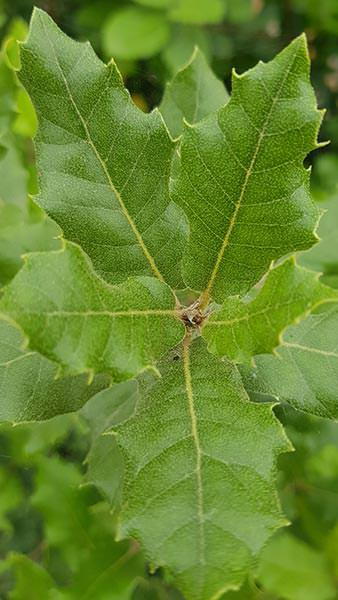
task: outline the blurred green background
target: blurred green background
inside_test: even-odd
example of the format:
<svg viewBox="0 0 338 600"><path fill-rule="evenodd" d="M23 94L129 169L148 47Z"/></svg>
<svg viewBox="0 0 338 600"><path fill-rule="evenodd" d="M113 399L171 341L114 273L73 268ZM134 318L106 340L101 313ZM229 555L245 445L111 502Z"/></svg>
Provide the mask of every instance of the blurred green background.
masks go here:
<svg viewBox="0 0 338 600"><path fill-rule="evenodd" d="M323 271L325 282L338 288L338 0L47 0L36 4L48 12L65 32L79 40L89 39L102 59L115 58L136 104L146 112L160 103L165 83L187 62L196 44L201 48L218 77L231 89L231 68L242 72L260 60L269 60L294 37L304 30L307 34L312 62L312 78L320 107L327 109L321 133L321 140L331 139L331 144L308 158L313 165L313 196L327 211L320 229L323 241L302 259L302 263ZM115 517L106 499L90 484L83 484L86 468L85 460L92 434L89 423L81 412L37 424L0 427L0 598L22 600L178 600L182 597L165 581L162 572L154 573L135 542L114 543ZM292 525L277 535L267 547L243 590L225 595L223 600L329 600L338 598L338 429L336 424L303 415L282 406L276 409L296 450L281 458L278 483L284 510ZM0 58L0 285L8 283L20 266L22 253L29 250L54 248L56 227L28 197L37 187L32 140L38 124L28 97L18 82L13 67L20 66L16 39L24 39L33 4L25 0L0 1L0 34L2 42Z"/></svg>

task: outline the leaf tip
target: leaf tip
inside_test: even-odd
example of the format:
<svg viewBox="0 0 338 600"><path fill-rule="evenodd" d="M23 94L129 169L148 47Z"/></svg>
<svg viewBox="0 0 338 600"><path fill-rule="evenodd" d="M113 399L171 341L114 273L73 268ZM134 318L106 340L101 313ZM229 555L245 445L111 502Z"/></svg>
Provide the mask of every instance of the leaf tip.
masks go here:
<svg viewBox="0 0 338 600"><path fill-rule="evenodd" d="M326 141L318 142L316 144L315 149L323 148L324 147L330 144L332 142L329 140L324 140Z"/></svg>
<svg viewBox="0 0 338 600"><path fill-rule="evenodd" d="M90 386L93 382L95 374L93 369L89 369L87 373L87 385Z"/></svg>

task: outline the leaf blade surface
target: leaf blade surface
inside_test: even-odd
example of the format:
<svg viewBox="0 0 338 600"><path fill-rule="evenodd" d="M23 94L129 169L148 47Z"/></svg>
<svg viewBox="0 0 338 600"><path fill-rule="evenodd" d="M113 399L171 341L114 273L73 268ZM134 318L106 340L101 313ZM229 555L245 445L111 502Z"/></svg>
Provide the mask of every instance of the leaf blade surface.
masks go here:
<svg viewBox="0 0 338 600"><path fill-rule="evenodd" d="M217 114L192 127L186 127L181 148L181 171L173 191L173 198L185 211L189 219L191 232L183 269L185 283L194 289L203 291L203 305L207 304L210 297L219 303L228 295L243 294L262 277L273 260L295 250L308 248L317 240L313 232L318 219L318 211L309 194L309 173L302 167L305 156L318 145L316 138L321 119L309 79L309 62L305 39L303 35L295 40L270 63L262 63L240 76L234 73L231 100Z"/></svg>
<svg viewBox="0 0 338 600"><path fill-rule="evenodd" d="M18 323L30 340L30 348L61 364L64 374L95 373L107 373L117 380L132 377L142 370L154 366L158 358L183 337L184 328L178 317L174 295L167 285L151 277L130 278L125 283L114 286L109 285L96 275L88 258L79 247L70 242L65 242L63 250L28 255L25 265L6 289L0 304L2 310Z"/></svg>
<svg viewBox="0 0 338 600"><path fill-rule="evenodd" d="M199 121L211 113L217 110L227 102L229 97L224 85L214 74L207 62L202 52L196 47L192 56L188 63L181 69L177 73L172 80L167 85L159 108L171 134L174 138L180 135L183 131L183 119L192 124Z"/></svg>
<svg viewBox="0 0 338 600"><path fill-rule="evenodd" d="M146 115L134 105L123 85L121 77L114 63L104 65L95 55L90 45L73 41L60 31L50 18L42 11L34 9L28 40L22 46L22 67L20 78L32 98L39 120L39 128L36 140L37 159L40 176L40 193L38 202L61 227L67 238L81 244L93 261L95 267L104 278L113 283L122 281L129 275L153 275L176 287L180 282L180 259L187 230L186 220L182 212L169 198L169 174L174 147L158 110Z"/></svg>
<svg viewBox="0 0 338 600"><path fill-rule="evenodd" d="M250 404L243 390L235 367L229 363L224 363L208 353L201 338L189 348L185 345L182 354L163 361L162 378L147 389L140 387L141 399L133 417L113 430L112 449L116 443L121 450L125 465L125 478L121 517L121 536L132 536L141 540L150 558L155 564L167 566L186 598L196 600L208 600L227 590L240 585L253 558L273 530L284 523L275 494L273 482L274 464L277 453L290 449L270 406ZM246 430L250 422L250 437Z"/></svg>
<svg viewBox="0 0 338 600"><path fill-rule="evenodd" d="M295 408L319 416L336 420L338 416L337 390L338 386L338 361L337 344L338 312L337 305L328 308L324 306L316 314L312 314L298 324L287 329L276 351L277 356L262 355L255 357L256 369L243 371L245 387L251 393L266 396L274 396L280 401L288 403Z"/></svg>
<svg viewBox="0 0 338 600"><path fill-rule="evenodd" d="M18 328L0 316L0 383L2 391L0 405L0 420L14 422L47 420L59 414L76 411L88 401L90 397L109 385L109 379L101 376L96 377L90 386L85 376L69 377L56 379L58 366L35 352L23 348L24 340Z"/></svg>
<svg viewBox="0 0 338 600"><path fill-rule="evenodd" d="M337 292L317 281L320 275L297 266L292 257L270 271L257 294L251 301L237 297L229 297L223 304L220 310L213 313L207 321L203 329L203 336L208 342L208 346L210 351L220 356L225 356L237 362L248 362L256 354L271 353L279 343L280 336L284 329L306 314L320 303L330 301L337 302L338 298Z"/></svg>

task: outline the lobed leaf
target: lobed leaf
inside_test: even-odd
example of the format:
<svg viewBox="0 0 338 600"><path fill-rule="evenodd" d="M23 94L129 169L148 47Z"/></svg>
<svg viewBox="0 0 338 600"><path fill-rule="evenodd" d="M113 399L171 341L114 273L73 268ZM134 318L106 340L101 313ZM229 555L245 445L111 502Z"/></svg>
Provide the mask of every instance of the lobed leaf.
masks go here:
<svg viewBox="0 0 338 600"><path fill-rule="evenodd" d="M220 356L225 356L237 362L249 362L254 355L272 352L279 343L280 335L285 328L307 313L320 303L330 301L338 301L338 293L322 284L318 280L319 275L297 266L292 257L269 272L262 286L252 300L235 297L229 297L218 311L214 312L207 321L202 331L203 337L207 340L209 350Z"/></svg>
<svg viewBox="0 0 338 600"><path fill-rule="evenodd" d="M146 115L133 104L114 62L105 65L97 58L90 45L76 42L61 32L46 13L35 8L32 18L28 40L21 48L22 69L19 76L31 97L38 115L39 127L36 143L37 162L40 175L40 194L37 201L60 226L67 238L81 244L92 260L96 270L109 282L118 283L131 275L153 275L175 287L181 285L180 260L187 233L187 224L182 210L169 200L169 176L174 146L158 110Z"/></svg>
<svg viewBox="0 0 338 600"><path fill-rule="evenodd" d="M338 379L338 340L337 336L338 326L338 306L335 305L316 314L312 314L298 324L289 328L284 335L276 351L277 357L263 355L255 357L256 369L249 370L243 369L243 375L246 388L251 394L270 397L274 396L280 401L288 403L297 409L319 416L334 419L338 419L338 403L337 399Z"/></svg>
<svg viewBox="0 0 338 600"><path fill-rule="evenodd" d="M140 385L140 396L133 416L114 429L111 438L111 453L117 444L122 454L125 466L120 532L121 537L132 536L141 541L150 559L155 565L167 567L186 599L205 600L218 597L226 590L239 587L258 552L274 530L284 524L274 488L274 467L277 454L290 449L281 427L272 412L271 405L250 403L234 365L221 361L207 352L203 341L199 339L189 348L185 342L182 355L180 350L169 355L160 365L162 377L154 382L144 377Z"/></svg>
<svg viewBox="0 0 338 600"><path fill-rule="evenodd" d="M70 242L65 242L63 250L28 255L24 266L5 290L0 305L0 309L18 323L30 340L30 348L61 364L64 374L96 373L103 372L111 375L113 379L120 380L132 377L144 369L154 366L157 359L170 348L178 343L184 334L183 324L179 321L173 293L167 285L154 278L147 277L131 278L122 284L114 286L109 285L96 275L89 260L80 248Z"/></svg>
<svg viewBox="0 0 338 600"><path fill-rule="evenodd" d="M183 271L186 284L194 289L203 291L202 304L207 305L210 297L221 303L225 296L244 293L264 275L272 261L290 252L310 247L317 240L313 232L318 219L318 210L311 199L309 191L309 172L302 167L305 156L318 145L316 138L322 115L316 108L315 97L309 79L309 62L305 38L301 35L268 64L261 63L241 76L234 73L231 100L218 113L193 126L186 126L181 147L181 170L173 191L173 199L183 207L189 219L191 231Z"/></svg>
<svg viewBox="0 0 338 600"><path fill-rule="evenodd" d="M109 379L101 376L96 377L91 385L88 385L86 376L68 377L61 379L56 379L58 367L47 359L37 353L23 348L24 342L23 337L18 328L0 316L0 384L2 391L0 402L0 420L16 422L27 421L37 421L50 418L56 415L74 411L80 408L94 395L104 387L109 385Z"/></svg>
<svg viewBox="0 0 338 600"><path fill-rule="evenodd" d="M196 47L189 61L174 77L171 82L167 83L160 107L160 111L173 138L178 137L183 131L183 124L184 120L192 124L197 122L227 103L229 97L224 85L214 74L201 51Z"/></svg>

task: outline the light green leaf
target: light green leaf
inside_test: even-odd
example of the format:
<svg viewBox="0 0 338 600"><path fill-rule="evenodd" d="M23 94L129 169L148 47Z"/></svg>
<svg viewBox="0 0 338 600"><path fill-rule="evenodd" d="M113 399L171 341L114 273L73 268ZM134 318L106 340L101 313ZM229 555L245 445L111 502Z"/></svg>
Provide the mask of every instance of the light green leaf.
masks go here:
<svg viewBox="0 0 338 600"><path fill-rule="evenodd" d="M184 348L170 353L160 366L162 377L154 382L145 377L140 384L140 398L133 416L112 431L112 453L117 443L125 464L125 477L120 529L120 537L131 536L141 541L153 564L166 567L187 600L206 600L216 597L228 589L239 587L258 552L274 530L284 524L274 488L274 473L276 456L290 447L269 405L249 403L235 367L214 357L207 352L203 341L199 339L189 348L186 342Z"/></svg>
<svg viewBox="0 0 338 600"><path fill-rule="evenodd" d="M36 600L39 598L46 600L51 599L50 592L54 586L53 580L44 568L32 560L26 555L13 552L7 558L1 566L11 568L14 570L16 580L14 588L9 592L8 599L13 600Z"/></svg>
<svg viewBox="0 0 338 600"><path fill-rule="evenodd" d="M222 595L220 600L277 600L270 597L272 596L266 596L263 590L255 585L254 581L251 581L250 577L250 581L246 582L239 590L227 592L226 594Z"/></svg>
<svg viewBox="0 0 338 600"><path fill-rule="evenodd" d="M135 0L133 1L144 6L145 6L153 8L166 8L173 4L174 1L175 3L175 0Z"/></svg>
<svg viewBox="0 0 338 600"><path fill-rule="evenodd" d="M102 32L102 43L104 51L108 57L112 56L122 59L127 59L148 58L160 51L169 39L170 29L165 14L161 12L144 8L133 6L128 6L115 12L106 19Z"/></svg>
<svg viewBox="0 0 338 600"><path fill-rule="evenodd" d="M186 127L181 148L181 174L175 187L173 197L187 212L191 229L189 247L184 263L184 278L187 286L204 291L201 305L206 305L210 296L217 302L222 302L225 296L245 293L268 269L271 261L292 251L310 247L316 240L313 230L318 220L318 211L309 194L309 173L303 166L304 157L317 146L316 138L322 115L316 108L315 97L309 79L309 63L305 38L301 36L295 40L270 63L261 63L240 77L234 72L231 100L217 114L196 125Z"/></svg>
<svg viewBox="0 0 338 600"><path fill-rule="evenodd" d="M260 581L268 591L286 600L332 600L336 597L334 584L330 576L328 567L323 556L304 542L289 534L284 532L271 540L263 551L257 575Z"/></svg>
<svg viewBox="0 0 338 600"><path fill-rule="evenodd" d="M14 72L8 65L5 49L2 47L0 50L0 139L9 129L15 117L15 96L17 89L17 84Z"/></svg>
<svg viewBox="0 0 338 600"><path fill-rule="evenodd" d="M5 289L0 308L18 323L30 340L30 348L59 363L64 374L97 373L109 373L116 381L132 377L144 369L153 367L160 356L182 339L184 332L183 323L179 321L174 296L169 287L156 279L148 277L130 278L123 284L111 286L96 275L89 260L79 247L69 242L65 242L62 251L28 254L25 264L14 279Z"/></svg>
<svg viewBox="0 0 338 600"><path fill-rule="evenodd" d="M37 126L38 126L36 114L33 106L29 96L24 88L20 86L17 92L17 109L18 113L15 120L13 124L13 131L21 136L30 138L36 136Z"/></svg>
<svg viewBox="0 0 338 600"><path fill-rule="evenodd" d="M16 204L22 207L27 202L28 184L28 176L27 169L24 167L21 153L16 140L12 134L8 134L1 139L1 145L5 150L3 154L0 158L0 202Z"/></svg>
<svg viewBox="0 0 338 600"><path fill-rule="evenodd" d="M179 136L183 130L183 119L192 124L196 123L206 116L215 111L226 103L228 99L228 95L223 83L214 75L203 54L196 47L189 62L175 76L171 82L167 84L163 98L160 106L160 110L171 134L174 138Z"/></svg>
<svg viewBox="0 0 338 600"><path fill-rule="evenodd" d="M337 398L338 382L338 361L337 342L338 320L338 307L335 305L327 310L309 316L299 324L289 328L283 336L282 340L276 351L277 357L262 355L255 357L256 369L250 370L243 369L243 375L246 389L251 393L261 395L274 396L281 401L287 402L297 409L323 417L337 419L338 415L338 402Z"/></svg>
<svg viewBox="0 0 338 600"><path fill-rule="evenodd" d="M92 259L95 267L104 278L113 283L122 281L129 275L154 275L174 286L180 285L180 259L187 230L186 221L181 210L170 202L168 188L171 161L174 147L158 110L146 115L134 105L123 85L120 74L112 61L107 67L97 58L89 44L80 44L65 36L45 13L36 9L33 14L28 41L22 47L22 69L20 77L32 98L39 118L39 130L36 143L41 192L38 201L62 228L66 237L81 244Z"/></svg>
<svg viewBox="0 0 338 600"><path fill-rule="evenodd" d="M20 69L20 51L18 42L26 39L28 32L28 26L25 20L20 17L16 16L11 22L2 43L4 52L8 62L8 65L15 70Z"/></svg>
<svg viewBox="0 0 338 600"><path fill-rule="evenodd" d="M320 303L328 301L338 301L338 292L318 282L318 274L297 266L292 258L273 269L268 273L267 277L253 299L234 297L228 298L219 310L214 312L207 321L203 329L203 337L207 340L210 351L220 356L225 356L237 362L249 362L252 356L256 354L271 353L279 343L280 335L285 328L307 313Z"/></svg>
<svg viewBox="0 0 338 600"><path fill-rule="evenodd" d="M333 282L337 279L338 273L338 195L336 195L327 202L320 203L321 210L325 211L320 221L318 229L318 235L320 239L319 243L306 252L300 254L298 259L300 264L323 273L322 281L329 285L338 286Z"/></svg>
<svg viewBox="0 0 338 600"><path fill-rule="evenodd" d="M221 21L225 11L225 7L224 0L199 0L177 0L175 4L168 14L171 20L184 23L198 24L217 23Z"/></svg>
<svg viewBox="0 0 338 600"><path fill-rule="evenodd" d="M25 208L14 204L2 204L0 201L0 284L2 285L8 282L16 273L22 265L22 255L34 251L54 250L60 247L60 241L56 239L60 235L60 231L55 223L53 223L39 207L29 200Z"/></svg>
<svg viewBox="0 0 338 600"><path fill-rule="evenodd" d="M85 376L71 377L56 379L58 368L55 364L35 352L30 351L23 348L24 342L23 336L16 327L0 317L0 383L2 391L0 401L0 420L17 422L48 419L56 415L77 410L86 403L89 398L103 388L109 385L108 379L102 376L95 378L93 384L89 385Z"/></svg>

